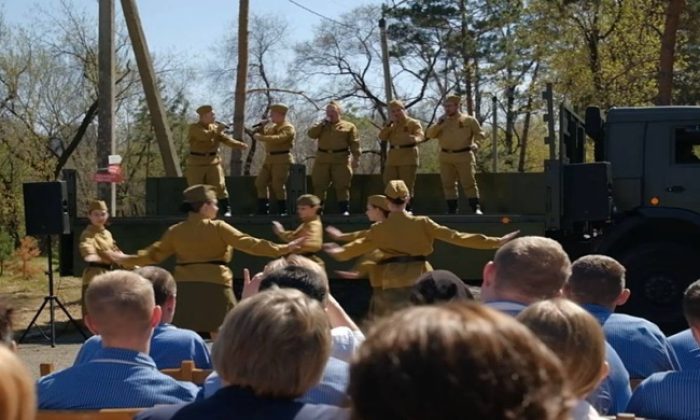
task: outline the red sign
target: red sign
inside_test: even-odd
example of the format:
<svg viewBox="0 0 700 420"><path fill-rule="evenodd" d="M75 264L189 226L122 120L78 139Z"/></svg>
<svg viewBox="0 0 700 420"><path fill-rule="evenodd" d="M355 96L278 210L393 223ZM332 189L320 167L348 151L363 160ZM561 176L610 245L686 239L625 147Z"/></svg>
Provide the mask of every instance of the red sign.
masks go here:
<svg viewBox="0 0 700 420"><path fill-rule="evenodd" d="M123 182L123 178L121 169L120 165L109 165L106 172L105 170L99 171L93 175L93 181L100 183L119 183Z"/></svg>

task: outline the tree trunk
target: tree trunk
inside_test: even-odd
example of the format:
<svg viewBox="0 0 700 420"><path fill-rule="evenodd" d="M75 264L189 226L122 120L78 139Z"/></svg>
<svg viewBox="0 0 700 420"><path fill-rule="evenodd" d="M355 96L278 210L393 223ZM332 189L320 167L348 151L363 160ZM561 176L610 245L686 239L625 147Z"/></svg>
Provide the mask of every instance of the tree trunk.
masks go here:
<svg viewBox="0 0 700 420"><path fill-rule="evenodd" d="M473 92L472 88L473 84L473 80L470 62L470 54L471 36L468 30L466 3L466 0L460 0L459 4L461 17L461 36L462 42L461 49L462 54L465 94L466 97L464 102L466 103L467 111L470 115L474 115L474 111Z"/></svg>
<svg viewBox="0 0 700 420"><path fill-rule="evenodd" d="M239 0L238 33L238 56L237 75L235 91L234 108L233 134L236 139L243 139L245 119L246 87L248 72L248 29L249 7L249 0ZM242 173L242 153L240 149L232 150L230 166L230 175L239 177Z"/></svg>
<svg viewBox="0 0 700 420"><path fill-rule="evenodd" d="M506 120L505 141L507 149L509 155L513 154L514 150L514 140L515 120L516 114L513 109L515 100L514 94L515 86L509 86L506 90L507 95L506 104Z"/></svg>
<svg viewBox="0 0 700 420"><path fill-rule="evenodd" d="M673 72L676 38L680 17L685 5L685 0L669 0L666 12L666 18L661 42L661 46L658 77L658 95L656 101L656 105L672 105Z"/></svg>

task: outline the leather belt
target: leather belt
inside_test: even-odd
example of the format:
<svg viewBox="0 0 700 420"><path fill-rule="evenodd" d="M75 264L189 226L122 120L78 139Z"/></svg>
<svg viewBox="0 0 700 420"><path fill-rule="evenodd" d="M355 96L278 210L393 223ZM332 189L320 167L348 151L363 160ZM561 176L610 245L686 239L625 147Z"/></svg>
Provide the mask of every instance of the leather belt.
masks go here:
<svg viewBox="0 0 700 420"><path fill-rule="evenodd" d="M268 152L269 155L279 155L286 154L290 152L290 150L285 150L287 151L276 151Z"/></svg>
<svg viewBox="0 0 700 420"><path fill-rule="evenodd" d="M381 261L377 262L377 265L383 265L393 263L402 263L419 262L423 262L427 260L426 256L396 256L381 260Z"/></svg>
<svg viewBox="0 0 700 420"><path fill-rule="evenodd" d="M193 262L177 262L176 265L181 266L194 265L199 264L220 265L227 265L229 264L225 261L219 260L215 260L211 261Z"/></svg>
<svg viewBox="0 0 700 420"><path fill-rule="evenodd" d="M190 155L197 156L202 156L206 157L211 156L215 156L219 153L217 152L206 153L190 152Z"/></svg>
<svg viewBox="0 0 700 420"><path fill-rule="evenodd" d="M472 148L473 147L469 146L465 148L452 150L441 148L441 151L447 153L458 153L467 152L472 150Z"/></svg>
<svg viewBox="0 0 700 420"><path fill-rule="evenodd" d="M113 266L111 264L101 263L92 262L88 262L87 265L92 268L100 268L109 270L113 269Z"/></svg>
<svg viewBox="0 0 700 420"><path fill-rule="evenodd" d="M319 153L320 152L333 154L331 153L338 153L345 152L349 153L349 149L345 148L341 149L326 149L318 148Z"/></svg>
<svg viewBox="0 0 700 420"><path fill-rule="evenodd" d="M417 143L411 143L413 144L397 145L390 145L390 149L400 149L413 148L417 146Z"/></svg>

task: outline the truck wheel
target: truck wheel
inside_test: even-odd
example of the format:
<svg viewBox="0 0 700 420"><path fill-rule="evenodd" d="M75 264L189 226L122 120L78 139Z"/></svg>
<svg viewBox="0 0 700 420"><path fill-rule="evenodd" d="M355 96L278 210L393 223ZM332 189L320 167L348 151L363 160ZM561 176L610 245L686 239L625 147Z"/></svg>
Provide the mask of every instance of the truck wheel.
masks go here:
<svg viewBox="0 0 700 420"><path fill-rule="evenodd" d="M631 297L625 305L621 307L621 311L645 318L659 325L667 334L688 328L682 313L682 299L683 293L689 284L700 278L700 266L697 261L700 254L698 249L672 242L657 242L638 245L624 252L619 260L627 268L627 286L631 291Z"/></svg>

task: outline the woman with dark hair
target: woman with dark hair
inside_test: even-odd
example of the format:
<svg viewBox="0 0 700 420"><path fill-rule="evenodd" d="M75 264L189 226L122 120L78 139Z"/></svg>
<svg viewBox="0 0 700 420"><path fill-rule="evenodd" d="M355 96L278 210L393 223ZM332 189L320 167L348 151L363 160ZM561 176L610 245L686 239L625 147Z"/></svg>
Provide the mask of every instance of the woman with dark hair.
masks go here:
<svg viewBox="0 0 700 420"><path fill-rule="evenodd" d="M218 210L216 195L213 187L201 184L189 187L183 192L184 202L180 209L188 211L187 219L169 228L160 240L135 255L126 255L122 253L111 253L112 260L126 266L139 266L159 263L174 254L176 258L176 266L173 274L178 285L178 309L172 322L179 327L201 332L209 332L215 335L227 312L233 307L235 300L232 288L232 273L228 266L235 250L258 256L277 257L291 253L302 245L304 237L285 244L278 244L253 237L241 232L222 220L215 220Z"/></svg>

